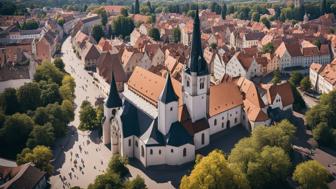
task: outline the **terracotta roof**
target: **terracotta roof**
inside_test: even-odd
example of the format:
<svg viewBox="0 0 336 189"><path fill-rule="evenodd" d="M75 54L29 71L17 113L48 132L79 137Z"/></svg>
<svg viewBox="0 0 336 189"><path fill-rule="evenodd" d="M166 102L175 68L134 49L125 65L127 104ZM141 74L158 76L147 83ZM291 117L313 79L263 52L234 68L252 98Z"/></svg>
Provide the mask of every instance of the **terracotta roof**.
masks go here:
<svg viewBox="0 0 336 189"><path fill-rule="evenodd" d="M211 86L210 89L209 110L209 116L211 117L240 105L242 105L243 101L238 87L232 82L225 82L218 85Z"/></svg>
<svg viewBox="0 0 336 189"><path fill-rule="evenodd" d="M336 85L336 60L334 60L334 61L329 64L328 63L325 67L324 66L320 72L320 75L327 81L334 86Z"/></svg>
<svg viewBox="0 0 336 189"><path fill-rule="evenodd" d="M252 103L248 100L244 100L244 111L246 112L248 120L254 122L260 122L268 120L269 118L265 112L259 107L257 107Z"/></svg>
<svg viewBox="0 0 336 189"><path fill-rule="evenodd" d="M243 94L243 96L244 100L248 100L257 107L260 108L264 108L265 106L265 105L259 94L258 90L255 84L251 81L243 77L241 77L237 80L237 84Z"/></svg>
<svg viewBox="0 0 336 189"><path fill-rule="evenodd" d="M113 72L116 82L126 82L127 80L126 75L123 68L121 64L120 56L117 54L113 54L109 52L106 52L101 54L97 61L97 67L99 75L102 76L109 84L111 81L111 76L112 72Z"/></svg>
<svg viewBox="0 0 336 189"><path fill-rule="evenodd" d="M245 34L245 39L248 40L261 40L264 36L265 34L262 32L250 32Z"/></svg>
<svg viewBox="0 0 336 189"><path fill-rule="evenodd" d="M248 56L245 54L241 52L238 52L236 55L237 58L245 70L248 70L250 67L254 59L252 58L254 57Z"/></svg>
<svg viewBox="0 0 336 189"><path fill-rule="evenodd" d="M175 71L174 70L178 62L177 59L176 59L172 56L168 55L170 56L166 56L168 57L166 58L164 63L167 68L171 73Z"/></svg>
<svg viewBox="0 0 336 189"><path fill-rule="evenodd" d="M120 13L123 8L128 8L125 6L111 5L107 5L109 6L104 6L105 11L109 12L110 13L115 12L116 13Z"/></svg>
<svg viewBox="0 0 336 189"><path fill-rule="evenodd" d="M310 65L310 69L311 69L318 73L322 67L322 65L318 63L313 63Z"/></svg>
<svg viewBox="0 0 336 189"><path fill-rule="evenodd" d="M80 44L84 42L84 41L88 39L88 35L87 35L84 33L80 31L78 32L77 33L75 37L75 39L76 43Z"/></svg>
<svg viewBox="0 0 336 189"><path fill-rule="evenodd" d="M263 87L265 89L267 93L266 95L269 102L269 103L273 104L273 102L277 94L281 97L281 99L283 106L287 106L294 103L294 98L293 96L291 87L289 83L288 82L284 82L284 83L273 85L275 84L270 84L262 85L262 89Z"/></svg>
<svg viewBox="0 0 336 189"><path fill-rule="evenodd" d="M84 50L84 59L87 60L98 59L100 55L100 54L95 46L96 45L94 45L91 43L87 42L86 47Z"/></svg>
<svg viewBox="0 0 336 189"><path fill-rule="evenodd" d="M138 22L147 23L148 22L150 17L145 15L138 14L135 14L131 15L131 16L134 21L134 22Z"/></svg>
<svg viewBox="0 0 336 189"><path fill-rule="evenodd" d="M103 52L112 50L112 45L109 41L109 40L104 39L106 38L101 38L97 46L100 51L104 51Z"/></svg>

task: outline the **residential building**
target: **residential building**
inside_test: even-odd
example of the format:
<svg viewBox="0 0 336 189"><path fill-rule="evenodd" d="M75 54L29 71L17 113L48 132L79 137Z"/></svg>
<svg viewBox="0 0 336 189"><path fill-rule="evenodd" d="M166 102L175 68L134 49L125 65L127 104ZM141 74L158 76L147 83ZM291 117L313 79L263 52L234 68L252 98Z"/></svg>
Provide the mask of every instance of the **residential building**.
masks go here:
<svg viewBox="0 0 336 189"><path fill-rule="evenodd" d="M317 92L322 93L328 93L336 89L336 59L329 64L324 65L316 63L311 64L309 72L309 76L312 86Z"/></svg>

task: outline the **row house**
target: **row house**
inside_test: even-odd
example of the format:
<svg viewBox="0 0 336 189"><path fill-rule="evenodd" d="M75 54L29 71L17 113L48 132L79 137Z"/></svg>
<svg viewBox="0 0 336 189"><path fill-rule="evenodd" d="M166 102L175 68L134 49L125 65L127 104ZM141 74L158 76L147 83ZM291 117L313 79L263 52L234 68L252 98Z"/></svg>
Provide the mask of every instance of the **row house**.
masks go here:
<svg viewBox="0 0 336 189"><path fill-rule="evenodd" d="M5 31L8 32L9 39L15 40L30 39L37 39L41 37L44 33L45 31L41 28L30 30L21 30L15 25L14 25L10 27Z"/></svg>
<svg viewBox="0 0 336 189"><path fill-rule="evenodd" d="M243 35L242 43L242 47L245 48L249 48L255 46L257 46L259 42L265 35L263 32L248 32Z"/></svg>
<svg viewBox="0 0 336 189"><path fill-rule="evenodd" d="M151 65L154 66L163 65L163 64L165 60L165 55L161 48L160 44L148 44L144 46L144 51L148 56L151 61Z"/></svg>
<svg viewBox="0 0 336 189"><path fill-rule="evenodd" d="M23 53L24 52L29 54L30 56L32 53L32 41L31 39L27 39L25 40L15 40L15 42L11 43L1 44L0 47L1 56L0 59L0 63L1 67L5 65L6 64L16 65L16 64L21 62L21 56Z"/></svg>
<svg viewBox="0 0 336 189"><path fill-rule="evenodd" d="M49 30L41 37L39 39L35 39L32 44L33 54L34 54L36 59L40 62L45 61L51 61L51 60L53 56L56 52L59 39L57 35L51 31Z"/></svg>
<svg viewBox="0 0 336 189"><path fill-rule="evenodd" d="M274 58L276 63L279 70L284 72L289 71L292 69L297 69L303 72L307 72L310 65L315 62L316 63L326 64L330 62L331 56L329 49L329 45L325 44L321 45L320 49L316 46L307 41L302 41L301 43L295 42L290 43L284 42L279 46L275 52Z"/></svg>
<svg viewBox="0 0 336 189"><path fill-rule="evenodd" d="M309 75L310 81L314 90L320 93L328 93L336 89L336 59L329 64L324 65L316 63L311 64L309 72Z"/></svg>
<svg viewBox="0 0 336 189"><path fill-rule="evenodd" d="M278 109L282 111L288 111L286 110L292 111L293 109L294 98L292 93L291 86L289 82L281 82L283 83L273 84L261 84L261 88L259 89L263 90L263 94L261 91L263 101L269 108L274 109Z"/></svg>
<svg viewBox="0 0 336 189"><path fill-rule="evenodd" d="M151 61L147 53L143 53L141 52L137 49L130 47L126 48L125 48L121 57L121 61L124 69L127 76L130 76L135 68L137 66L141 67L145 69L149 69L151 66Z"/></svg>
<svg viewBox="0 0 336 189"><path fill-rule="evenodd" d="M84 65L84 68L88 70L94 70L96 66L98 58L99 58L100 54L96 46L93 44L87 41L81 52L81 59Z"/></svg>
<svg viewBox="0 0 336 189"><path fill-rule="evenodd" d="M127 7L126 6L114 5L106 5L108 6L103 6L103 8L106 12L108 15L109 16L116 16L121 14L121 10L123 9L127 9Z"/></svg>
<svg viewBox="0 0 336 189"><path fill-rule="evenodd" d="M81 20L82 26L81 30L85 32L86 33L91 33L92 28L96 25L102 24L101 23L101 17L97 15L93 15L93 16L86 17L82 19Z"/></svg>

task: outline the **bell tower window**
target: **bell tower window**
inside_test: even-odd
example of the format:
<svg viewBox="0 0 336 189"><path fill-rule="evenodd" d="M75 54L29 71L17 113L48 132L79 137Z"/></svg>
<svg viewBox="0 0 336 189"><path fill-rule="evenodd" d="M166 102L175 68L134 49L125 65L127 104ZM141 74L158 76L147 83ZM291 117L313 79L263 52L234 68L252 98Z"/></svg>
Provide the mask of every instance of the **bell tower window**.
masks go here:
<svg viewBox="0 0 336 189"><path fill-rule="evenodd" d="M204 85L205 79L203 78L201 79L200 80L200 89L204 89Z"/></svg>

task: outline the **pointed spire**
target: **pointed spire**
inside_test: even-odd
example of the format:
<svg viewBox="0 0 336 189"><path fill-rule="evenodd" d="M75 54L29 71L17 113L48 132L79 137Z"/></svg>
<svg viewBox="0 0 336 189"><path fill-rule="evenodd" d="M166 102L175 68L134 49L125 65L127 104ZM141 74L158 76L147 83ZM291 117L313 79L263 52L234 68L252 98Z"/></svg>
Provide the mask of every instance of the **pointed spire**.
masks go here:
<svg viewBox="0 0 336 189"><path fill-rule="evenodd" d="M115 80L113 72L112 73L112 77L110 86L110 90L108 98L106 102L106 107L109 108L113 108L120 107L122 106L122 102L118 93Z"/></svg>
<svg viewBox="0 0 336 189"><path fill-rule="evenodd" d="M166 104L171 103L169 102L177 101L178 99L178 97L175 92L173 88L172 82L171 79L169 71L166 78L166 81L165 86L162 92L160 97L159 98L160 101Z"/></svg>
<svg viewBox="0 0 336 189"><path fill-rule="evenodd" d="M199 75L204 75L208 74L208 71L206 62L203 56L202 45L201 40L200 21L199 16L198 9L197 7L194 20L193 29L192 40L192 44L190 57L189 68L191 72L196 72L198 76Z"/></svg>

